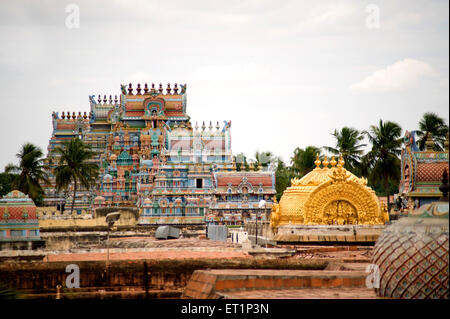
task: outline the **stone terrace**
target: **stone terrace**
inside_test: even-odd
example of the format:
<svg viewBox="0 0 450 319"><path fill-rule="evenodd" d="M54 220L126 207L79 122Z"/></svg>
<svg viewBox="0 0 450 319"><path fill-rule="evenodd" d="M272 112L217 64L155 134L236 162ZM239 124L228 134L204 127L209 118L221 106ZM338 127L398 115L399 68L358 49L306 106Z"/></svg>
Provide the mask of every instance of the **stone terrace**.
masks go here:
<svg viewBox="0 0 450 319"><path fill-rule="evenodd" d="M281 298L285 299L292 298L344 298L348 299L361 298L367 299L376 297L374 290L365 287L367 273L363 271L353 270L334 271L326 270L275 270L253 269L241 270L229 269L219 270L196 270L187 285L184 294L185 298L205 299L224 298L276 299Z"/></svg>

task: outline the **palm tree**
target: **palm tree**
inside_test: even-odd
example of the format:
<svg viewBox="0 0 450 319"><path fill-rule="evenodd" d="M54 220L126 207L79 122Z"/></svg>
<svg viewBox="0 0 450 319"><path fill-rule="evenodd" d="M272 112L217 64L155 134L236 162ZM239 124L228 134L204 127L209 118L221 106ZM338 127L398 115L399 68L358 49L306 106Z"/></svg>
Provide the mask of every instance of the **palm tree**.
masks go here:
<svg viewBox="0 0 450 319"><path fill-rule="evenodd" d="M369 176L369 180L373 183L377 183L382 182L387 196L387 202L389 208L390 201L389 182L398 183L400 179L400 161L399 156L401 152L401 147L402 143L401 134L402 129L397 123L389 121L383 122L381 119L378 126L372 125L369 131L364 131L372 145L372 149L366 155L364 160L371 168Z"/></svg>
<svg viewBox="0 0 450 319"><path fill-rule="evenodd" d="M14 173L19 174L13 179L12 188L17 189L25 194L29 195L32 200L39 203L42 199L44 192L39 182L49 183L48 176L45 170L45 165L43 165L43 151L38 147L30 143L25 143L22 147L19 153L16 154L20 161L18 166L9 163L5 168L5 172L9 174Z"/></svg>
<svg viewBox="0 0 450 319"><path fill-rule="evenodd" d="M436 114L431 112L426 112L423 116L419 123L419 130L415 132L419 138L418 141L420 150L425 150L425 145L430 133L433 138L435 143L434 148L435 151L442 151L444 148L444 143L446 136L449 131L449 127L446 125L445 120Z"/></svg>
<svg viewBox="0 0 450 319"><path fill-rule="evenodd" d="M363 149L361 149L367 145L360 142L364 139L364 135L357 130L353 128L347 127L343 127L340 131L336 130L332 134L336 140L336 144L335 148L326 146L322 147L327 151L333 154L337 155L341 154L345 162L344 167L349 170L353 172L360 168L361 157L363 154Z"/></svg>
<svg viewBox="0 0 450 319"><path fill-rule="evenodd" d="M249 171L249 165L247 159L247 158L244 153L238 153L234 158L236 165L236 170L239 171Z"/></svg>
<svg viewBox="0 0 450 319"><path fill-rule="evenodd" d="M99 169L98 165L89 161L94 156L95 152L91 151L88 145L84 144L78 137L75 137L70 140L63 143L62 147L57 147L53 150L60 155L58 165L55 169L56 187L57 191L66 190L72 182L73 184L73 195L71 209L71 214L73 211L78 183L80 183L84 188L89 189L96 184L96 179L99 173Z"/></svg>
<svg viewBox="0 0 450 319"><path fill-rule="evenodd" d="M255 167L267 167L272 163L276 163L279 161L278 160L271 151L266 151L262 152L256 151L254 155L254 159L251 161L254 163Z"/></svg>
<svg viewBox="0 0 450 319"><path fill-rule="evenodd" d="M309 146L304 149L298 147L295 149L293 157L291 157L291 167L293 174L298 177L302 177L314 169L315 165L314 163L316 159L316 155L320 153L320 149L314 146Z"/></svg>

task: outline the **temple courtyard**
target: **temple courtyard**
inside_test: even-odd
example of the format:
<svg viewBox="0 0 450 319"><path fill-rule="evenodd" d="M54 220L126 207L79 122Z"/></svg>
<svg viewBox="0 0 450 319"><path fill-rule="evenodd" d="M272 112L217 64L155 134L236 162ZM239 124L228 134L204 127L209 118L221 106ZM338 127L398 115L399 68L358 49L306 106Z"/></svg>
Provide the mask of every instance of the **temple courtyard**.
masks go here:
<svg viewBox="0 0 450 319"><path fill-rule="evenodd" d="M310 245L280 245L276 248L264 245L260 247L244 247L240 244L199 238L186 238L158 240L153 237L124 237L111 239L108 243L94 244L89 247L65 250L51 250L45 249L29 251L0 251L0 277L3 282L14 282L17 289L23 298L202 298L270 298L274 299L305 298L334 298L376 298L375 290L366 287L366 268L369 264L373 248L369 246L347 245L332 246ZM69 274L64 271L69 264L79 265L80 274L80 288L67 288L64 282Z"/></svg>

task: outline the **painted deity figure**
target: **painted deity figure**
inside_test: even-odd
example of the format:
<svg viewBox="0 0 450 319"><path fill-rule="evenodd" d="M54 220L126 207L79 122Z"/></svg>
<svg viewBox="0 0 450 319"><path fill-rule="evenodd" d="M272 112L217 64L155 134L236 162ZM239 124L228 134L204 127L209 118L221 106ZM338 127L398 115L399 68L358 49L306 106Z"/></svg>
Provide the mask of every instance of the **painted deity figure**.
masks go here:
<svg viewBox="0 0 450 319"><path fill-rule="evenodd" d="M404 177L404 187L403 185L404 190L402 190L406 193L409 189L410 175L409 170L409 166L407 166L409 165L405 166Z"/></svg>

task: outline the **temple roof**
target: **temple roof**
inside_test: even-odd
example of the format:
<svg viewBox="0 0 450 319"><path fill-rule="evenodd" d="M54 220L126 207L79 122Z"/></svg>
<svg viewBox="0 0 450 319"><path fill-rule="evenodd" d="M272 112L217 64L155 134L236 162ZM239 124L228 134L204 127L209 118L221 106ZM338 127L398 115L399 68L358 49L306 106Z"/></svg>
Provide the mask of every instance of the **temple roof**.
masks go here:
<svg viewBox="0 0 450 319"><path fill-rule="evenodd" d="M417 169L416 182L433 182L439 185L442 177L442 174L445 168L449 169L449 164L446 160L445 162L437 162L433 163L419 162L417 165Z"/></svg>

